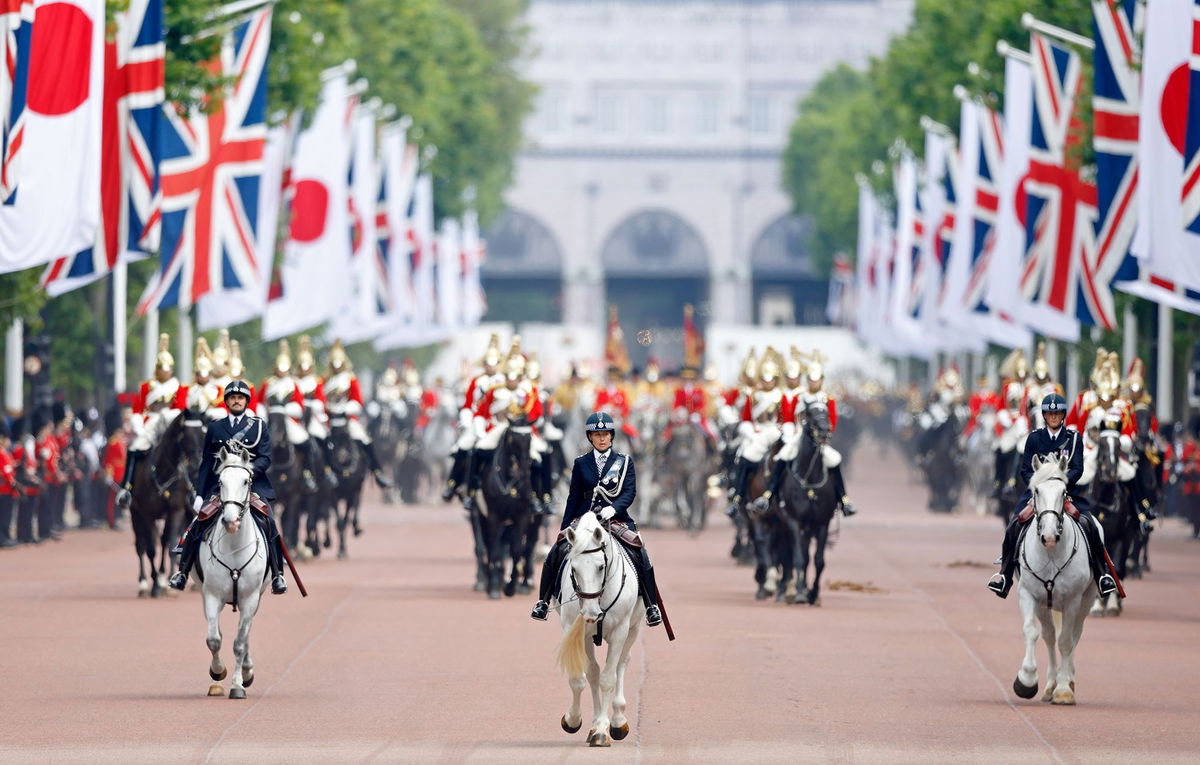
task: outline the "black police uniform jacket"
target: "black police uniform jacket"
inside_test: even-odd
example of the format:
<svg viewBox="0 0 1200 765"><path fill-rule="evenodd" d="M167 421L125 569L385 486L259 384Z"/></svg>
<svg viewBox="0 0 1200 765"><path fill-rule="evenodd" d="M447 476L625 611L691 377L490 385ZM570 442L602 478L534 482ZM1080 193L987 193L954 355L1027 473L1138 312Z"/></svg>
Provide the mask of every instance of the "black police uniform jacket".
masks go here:
<svg viewBox="0 0 1200 765"><path fill-rule="evenodd" d="M1068 461L1066 470L1067 486L1067 493L1077 500L1077 484L1083 474L1083 464L1084 446L1079 431L1063 426L1056 437L1052 437L1047 428L1043 427L1032 431L1027 438L1021 460L1020 473L1027 486L1035 471L1032 460L1034 455L1056 457L1066 454ZM1027 489L1026 494L1031 494Z"/></svg>
<svg viewBox="0 0 1200 765"><path fill-rule="evenodd" d="M615 511L614 520L621 521L636 530L636 525L629 515L629 510L636 496L636 476L632 458L610 449L603 476L599 475L593 449L576 458L573 467L570 488L563 516L561 529L565 529L593 508L593 496L597 508L611 505Z"/></svg>
<svg viewBox="0 0 1200 765"><path fill-rule="evenodd" d="M198 496L206 500L218 492L217 457L222 446L241 431L245 431L240 437L253 454L253 468L252 491L268 502L274 501L276 496L267 474L271 461L271 445L269 431L264 420L245 413L236 428L228 416L212 422L208 425L199 472Z"/></svg>

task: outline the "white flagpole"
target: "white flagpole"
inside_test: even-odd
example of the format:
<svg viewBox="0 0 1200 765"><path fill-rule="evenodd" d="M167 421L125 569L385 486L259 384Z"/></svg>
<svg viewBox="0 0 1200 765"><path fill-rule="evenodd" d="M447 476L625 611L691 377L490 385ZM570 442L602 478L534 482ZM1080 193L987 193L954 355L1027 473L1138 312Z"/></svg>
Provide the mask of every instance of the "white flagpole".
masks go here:
<svg viewBox="0 0 1200 765"><path fill-rule="evenodd" d="M120 258L114 268L112 274L112 335L114 368L113 373L113 393L120 393L125 391L127 384L127 370L126 366L127 352L127 295L128 289L127 264L124 258Z"/></svg>
<svg viewBox="0 0 1200 765"><path fill-rule="evenodd" d="M1170 306L1160 303L1158 314L1158 349L1156 407L1159 421L1171 421L1173 410L1173 310Z"/></svg>
<svg viewBox="0 0 1200 765"><path fill-rule="evenodd" d="M23 356L24 352L23 333L23 322L22 318L15 318L6 333L5 370L5 407L9 413L21 413L24 408L23 381Z"/></svg>
<svg viewBox="0 0 1200 765"><path fill-rule="evenodd" d="M145 318L142 363L142 379L149 379L153 376L157 349L159 329L159 313L157 309L146 311Z"/></svg>

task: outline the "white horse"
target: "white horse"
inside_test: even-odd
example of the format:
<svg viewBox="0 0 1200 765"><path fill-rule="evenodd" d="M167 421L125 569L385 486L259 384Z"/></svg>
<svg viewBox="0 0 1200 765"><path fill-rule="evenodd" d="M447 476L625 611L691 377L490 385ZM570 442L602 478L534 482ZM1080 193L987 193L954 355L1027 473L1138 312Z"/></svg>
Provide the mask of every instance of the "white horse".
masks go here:
<svg viewBox="0 0 1200 765"><path fill-rule="evenodd" d="M559 666L567 673L573 701L559 723L567 733L576 733L582 725L580 700L585 681L591 688L595 712L587 743L591 746L611 746L611 739L623 740L629 733L624 690L624 677L632 648L641 629L636 607L639 600L637 575L623 549L592 513L586 513L567 534L570 549L560 584L561 599L559 610L563 633L557 655ZM593 639L599 633L609 645L603 671L598 664Z"/></svg>
<svg viewBox="0 0 1200 765"><path fill-rule="evenodd" d="M207 644L213 656L209 672L213 682L209 690L209 696L221 696L225 692L220 682L228 674L219 654L222 641L219 618L225 604L232 604L239 614L238 631L233 645L235 663L229 699L244 699L253 679L253 664L249 649L249 633L267 583L267 542L254 519L244 517L249 513L253 472L250 454L240 441L232 440L221 449L218 468L221 508L220 522L213 525L202 542L199 561L204 575L202 589L203 605L208 624Z"/></svg>
<svg viewBox="0 0 1200 765"><path fill-rule="evenodd" d="M1020 578L1019 598L1026 648L1024 660L1013 684L1014 692L1022 698L1032 698L1038 691L1038 675L1035 650L1038 636L1044 638L1048 651L1047 689L1041 700L1059 704L1075 705L1075 653L1091 601L1096 592L1089 563L1087 540L1077 521L1066 521L1064 513L1067 481L1065 473L1066 457L1044 459L1034 456L1035 471L1030 483L1036 517L1035 526L1027 531L1019 548Z"/></svg>

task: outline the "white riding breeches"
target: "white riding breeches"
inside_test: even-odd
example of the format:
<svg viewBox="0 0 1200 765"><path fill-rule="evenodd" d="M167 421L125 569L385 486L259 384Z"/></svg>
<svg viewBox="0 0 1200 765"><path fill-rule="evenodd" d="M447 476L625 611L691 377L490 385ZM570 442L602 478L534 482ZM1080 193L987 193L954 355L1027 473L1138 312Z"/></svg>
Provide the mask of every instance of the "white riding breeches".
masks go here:
<svg viewBox="0 0 1200 765"><path fill-rule="evenodd" d="M456 451L469 451L475 448L478 439L473 422L465 427L460 428L460 432L454 447Z"/></svg>
<svg viewBox="0 0 1200 765"><path fill-rule="evenodd" d="M328 438L329 432L326 424L316 416L312 416L308 424L307 429L310 436L319 440L323 440Z"/></svg>
<svg viewBox="0 0 1200 765"><path fill-rule="evenodd" d="M309 433L300 422L289 417L285 422L285 429L288 441L294 445L301 445L307 443L310 439Z"/></svg>
<svg viewBox="0 0 1200 765"><path fill-rule="evenodd" d="M784 436L784 444L776 456L774 461L785 462L790 462L798 456L803 433L797 433L790 437ZM834 468L839 466L842 460L842 455L830 445L824 443L821 447L822 462L826 468Z"/></svg>
<svg viewBox="0 0 1200 765"><path fill-rule="evenodd" d="M347 430L352 440L356 441L363 444L370 444L371 440L362 422L356 418L348 418L347 423Z"/></svg>
<svg viewBox="0 0 1200 765"><path fill-rule="evenodd" d="M135 437L130 446L130 451L147 451L157 444L166 428L174 419L179 414L179 410L168 409L145 413L142 427L137 430Z"/></svg>
<svg viewBox="0 0 1200 765"><path fill-rule="evenodd" d="M490 451L497 448L503 436L510 426L508 423L498 423L475 442L475 449ZM547 451L549 447L544 440L535 434L531 434L530 447L530 458L537 463L541 463L542 455L539 445ZM517 432L531 433L531 429L527 426L520 426Z"/></svg>
<svg viewBox="0 0 1200 765"><path fill-rule="evenodd" d="M754 462L761 462L772 447L779 439L781 435L780 427L774 423L761 424L756 428L752 423L742 422L738 429L741 436L741 444L738 450L738 457Z"/></svg>

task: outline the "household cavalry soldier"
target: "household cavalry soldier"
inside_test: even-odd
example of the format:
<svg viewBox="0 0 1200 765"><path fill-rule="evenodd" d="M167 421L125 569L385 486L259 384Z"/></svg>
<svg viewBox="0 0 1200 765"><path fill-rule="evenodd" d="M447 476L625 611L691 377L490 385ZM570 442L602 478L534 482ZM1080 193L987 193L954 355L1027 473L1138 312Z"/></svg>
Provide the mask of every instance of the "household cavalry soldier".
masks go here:
<svg viewBox="0 0 1200 765"><path fill-rule="evenodd" d="M194 414L209 420L224 416L228 413L218 404L221 400L221 388L213 379L214 364L212 354L206 339L201 337L196 340L193 366L194 370L194 380L181 391L181 407Z"/></svg>
<svg viewBox="0 0 1200 765"><path fill-rule="evenodd" d="M628 420L630 409L630 396L624 381L627 370L615 364L610 364L607 369L605 386L596 391L593 407L594 411L603 411L615 418L621 418L621 431L635 444L639 434Z"/></svg>
<svg viewBox="0 0 1200 765"><path fill-rule="evenodd" d="M558 542L551 549L543 565L538 600L531 613L532 618L546 621L551 598L557 596L556 589L569 548L564 532L587 512L595 512L602 522L611 523L610 530L626 551L637 572L639 591L646 609L647 624L652 627L662 623L659 598L653 567L629 511L636 497L636 477L632 456L617 453L611 448L616 426L611 416L603 412L594 412L586 419L585 432L592 448L575 460Z"/></svg>
<svg viewBox="0 0 1200 765"><path fill-rule="evenodd" d="M239 379L233 379L224 388L223 395L228 415L209 424L206 434L199 472L199 482L193 508L198 514L189 526L180 542L181 553L179 569L168 582L173 589L183 590L206 532L219 518L219 512L203 513L204 507L219 491L216 459L221 448L230 440L238 440L244 443L253 456L252 493L267 504L277 499L268 476L271 460L270 434L266 422L247 411L251 395L250 385ZM266 514L255 511L249 513L258 524L267 543L267 556L272 578L272 593L283 594L288 590L283 574L284 560L283 543L268 504Z"/></svg>
<svg viewBox="0 0 1200 765"><path fill-rule="evenodd" d="M413 426L416 432L421 433L428 426L436 412L439 405L439 397L436 389L432 387L423 387L419 372L410 361L405 364L401 375L403 384L403 400L409 412L416 412Z"/></svg>
<svg viewBox="0 0 1200 765"><path fill-rule="evenodd" d="M1026 362L1022 349L1012 351L1001 366L1000 371L1005 381L1003 388L1003 404L996 414L996 429L998 440L995 451L993 496L998 497L1005 484L1015 484L1017 459L1022 452L1030 427L1027 412L1027 391L1023 381L1027 376Z"/></svg>
<svg viewBox="0 0 1200 765"><path fill-rule="evenodd" d="M376 484L382 488L392 488L392 481L385 476L369 435L360 420L364 406L360 385L340 339L336 339L329 353L329 375L322 381L329 417L345 417L347 422L346 426L351 439L357 443L366 456Z"/></svg>
<svg viewBox="0 0 1200 765"><path fill-rule="evenodd" d="M822 354L815 350L805 366L806 387L781 412L781 422L791 423L790 434L775 460L768 491L764 493L762 507L781 489L787 465L798 456L802 432L799 427L806 412L820 409L827 413L830 426L830 437L837 431L837 399L826 391ZM857 513L848 497L841 469L842 455L827 442L821 445L821 455L839 502L839 508L846 518ZM792 366L795 374L795 367L803 363L803 356L793 349Z"/></svg>
<svg viewBox="0 0 1200 765"><path fill-rule="evenodd" d="M531 422L533 429L531 446L537 454L533 464L535 490L541 499L541 510L543 514L551 514L552 510L553 466L551 456L554 449L562 450L563 431L554 424L551 419L554 409L551 396L541 385L541 367L537 354L531 353L526 364L526 375L538 405L530 410L536 410L541 415Z"/></svg>
<svg viewBox="0 0 1200 765"><path fill-rule="evenodd" d="M734 493L734 483L737 476L737 462L736 455L741 444L741 436L734 428L740 423L742 410L746 403L753 395L758 385L758 361L753 348L748 353L739 373L738 384L721 394L720 403L716 411L716 419L722 439L728 437L727 441L723 440L718 441L722 464L722 473L727 476L728 494L732 500ZM732 503L726 513L733 517L737 511L737 503Z"/></svg>
<svg viewBox="0 0 1200 765"><path fill-rule="evenodd" d="M452 454L452 464L448 476L447 484L442 493L443 501L450 501L461 488L464 490L468 482L468 471L478 436L474 422L475 411L491 389L502 383L503 377L497 372L502 359L498 334L492 333L481 361L482 372L469 381L462 405L459 410L459 435Z"/></svg>
<svg viewBox="0 0 1200 765"><path fill-rule="evenodd" d="M539 391L525 376L527 362L520 349L520 336L514 336L510 350L503 364L503 384L490 388L475 410L474 422L477 438L468 473L467 496L465 502L470 510L474 503L474 496L480 485L480 470L497 448L506 430L510 427L527 428L532 434L532 424L543 417ZM541 454L538 446L546 444L541 438L531 438L530 453L534 475L541 475ZM535 492L545 493L541 486L533 486ZM548 508L538 508L539 512L545 512Z"/></svg>
<svg viewBox="0 0 1200 765"><path fill-rule="evenodd" d="M303 480L308 491L315 491L317 487L309 467L318 463L313 451L315 447L309 434L302 422L304 414L304 397L297 382L291 374L292 362L289 342L285 339L279 341L277 354L271 375L264 379L258 389L257 413L269 424L271 415L282 415L286 438L295 450L304 456Z"/></svg>
<svg viewBox="0 0 1200 765"><path fill-rule="evenodd" d="M1109 358L1109 354L1105 348L1101 347L1097 349L1093 367L1089 376L1089 387L1079 392L1071 406L1066 418L1066 425L1077 430L1082 433L1088 428L1088 416L1093 408L1099 403L1098 389L1105 386L1107 375L1105 368Z"/></svg>
<svg viewBox="0 0 1200 765"><path fill-rule="evenodd" d="M697 381L698 371L695 365L685 363L680 372L680 383L673 393L671 408L671 419L663 435L664 442L670 439L674 428L678 424L688 423L688 427L696 427L703 435L710 450L715 447L716 436L708 416L708 398L704 389Z"/></svg>
<svg viewBox="0 0 1200 765"><path fill-rule="evenodd" d="M166 427L179 413L179 409L174 408L180 388L180 382L175 375L173 358L168 349L170 337L164 332L160 337L153 379L143 382L133 403L131 424L134 432L134 438L129 448L125 471L117 499L119 506L126 507L130 504L132 483L137 465L157 443Z"/></svg>
<svg viewBox="0 0 1200 765"><path fill-rule="evenodd" d="M1053 380L1046 357L1046 342L1038 342L1032 373L1032 379L1028 382L1027 397L1029 401L1040 402L1048 395L1052 394L1064 395L1063 387ZM1044 426L1039 408L1035 408L1031 425L1035 429Z"/></svg>
<svg viewBox="0 0 1200 765"><path fill-rule="evenodd" d="M1135 503L1138 507L1140 519L1144 522L1157 517L1153 508L1163 489L1164 472L1160 469L1164 456L1163 444L1159 432L1159 424L1152 407L1152 398L1145 389L1144 378L1144 364L1140 358L1134 358L1122 386L1122 397L1126 404L1129 425L1133 428L1132 438L1136 452L1145 456L1155 475L1154 492L1157 496L1144 496L1142 482L1135 480ZM1140 456L1136 456L1135 462L1140 462Z"/></svg>
<svg viewBox="0 0 1200 765"><path fill-rule="evenodd" d="M220 392L215 406L222 411L213 414L220 416L226 416L227 412L224 408L223 390L233 379L230 370L231 350L229 333L227 329L220 329L217 342L211 353L213 368L211 376L211 380Z"/></svg>
<svg viewBox="0 0 1200 765"><path fill-rule="evenodd" d="M1080 490L1079 484L1084 476L1084 447L1082 434L1064 426L1067 407L1067 400L1059 393L1052 393L1042 400L1040 407L1046 426L1033 431L1027 439L1021 458L1020 472L1027 485L1034 472L1033 457L1067 457L1067 493L1077 511L1081 529L1086 537L1090 551L1094 577L1101 597L1105 597L1118 588L1116 581L1111 574L1112 566L1102 540L1099 525L1091 513L1086 493ZM1001 598L1007 598L1018 566L1017 549L1020 527L1035 516L1030 501L1033 493L1027 488L1017 505L1023 509L1007 526L1002 548L1001 569L986 585Z"/></svg>
<svg viewBox="0 0 1200 765"><path fill-rule="evenodd" d="M389 365L375 385L374 400L379 408L380 412L389 411L395 420L402 420L408 415L408 405L405 399L405 392L400 380L400 374L394 365Z"/></svg>
<svg viewBox="0 0 1200 765"><path fill-rule="evenodd" d="M737 452L732 490L732 507L740 505L747 496L752 478L760 468L764 460L780 437L782 432L778 420L784 392L780 389L781 358L775 349L768 346L763 355L759 370L760 387L745 399L738 428L741 442Z"/></svg>

